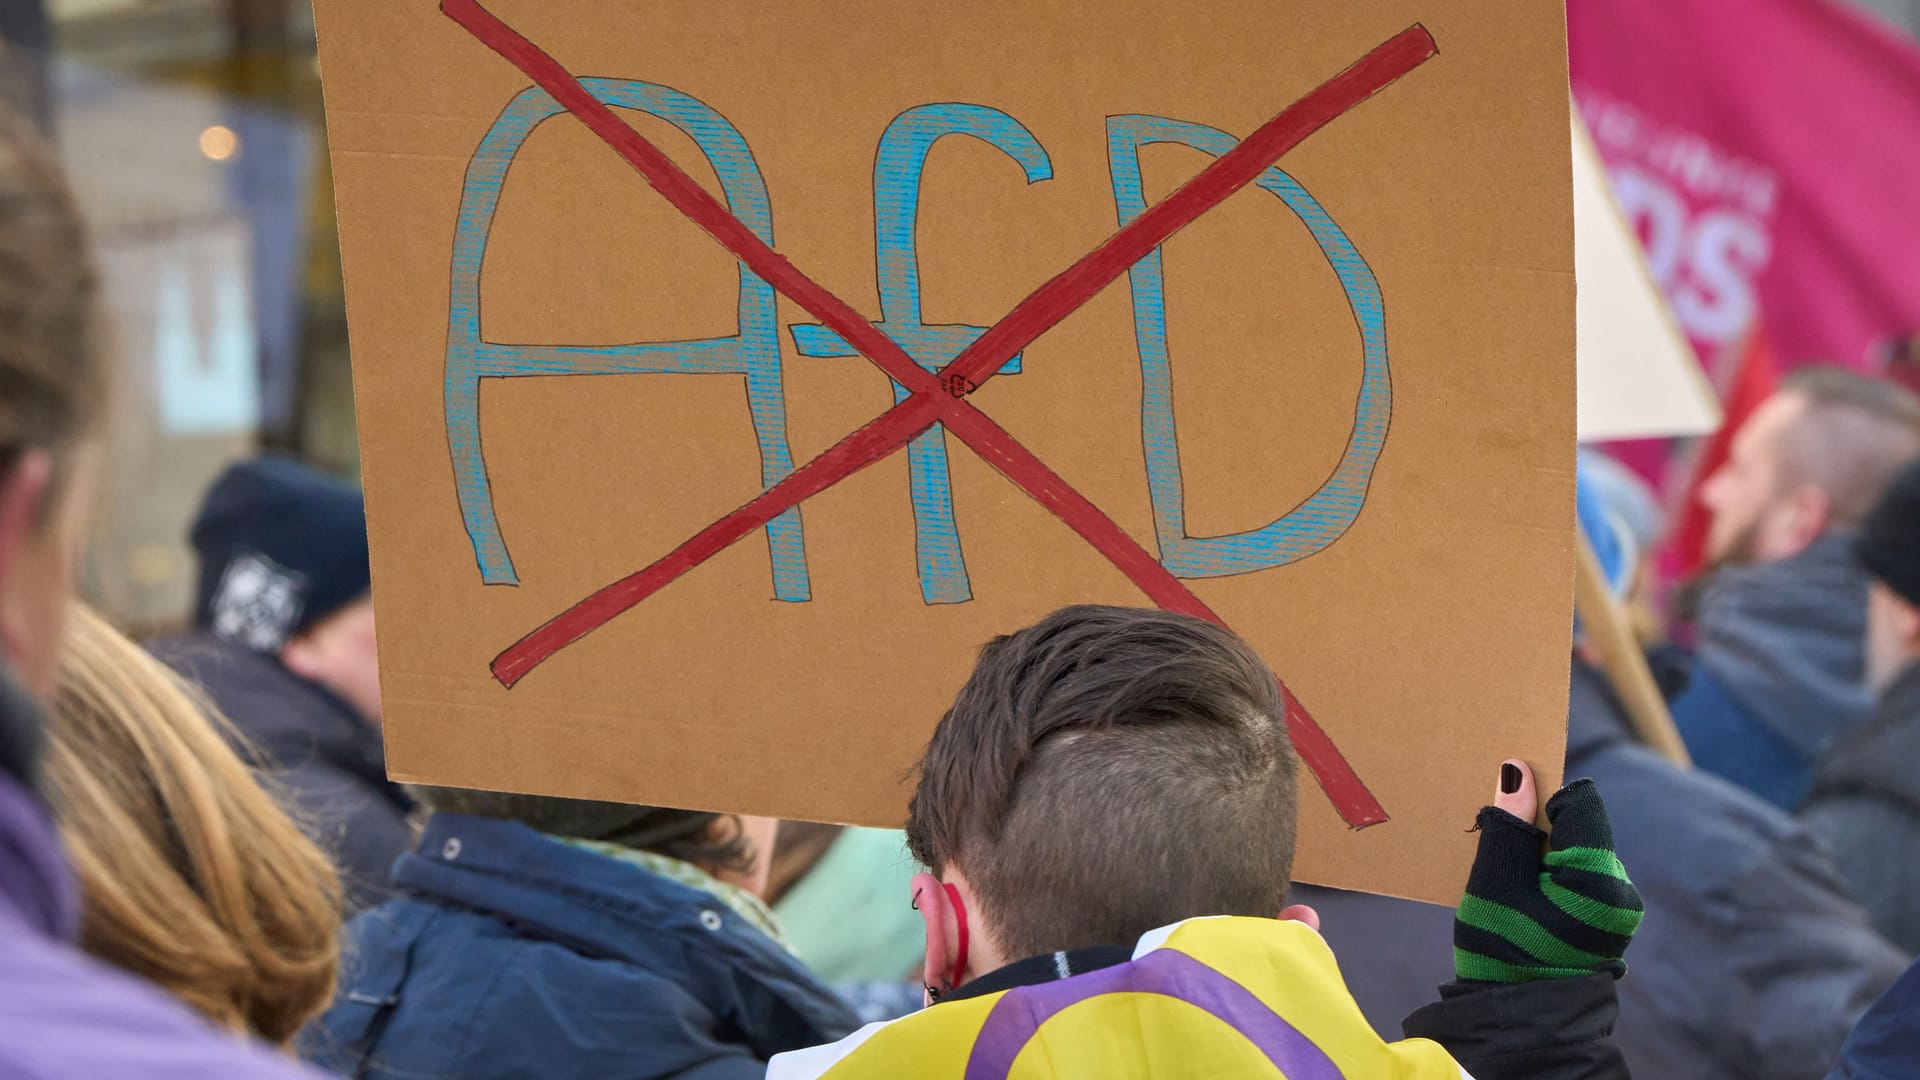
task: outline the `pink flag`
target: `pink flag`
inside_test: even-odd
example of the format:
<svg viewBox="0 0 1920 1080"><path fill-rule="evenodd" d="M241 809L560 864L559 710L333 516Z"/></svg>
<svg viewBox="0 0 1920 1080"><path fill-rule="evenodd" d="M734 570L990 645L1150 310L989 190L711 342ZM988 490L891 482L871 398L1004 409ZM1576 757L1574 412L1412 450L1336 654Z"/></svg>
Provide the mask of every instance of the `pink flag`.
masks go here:
<svg viewBox="0 0 1920 1080"><path fill-rule="evenodd" d="M1784 363L1830 359L1859 368L1876 368L1894 341L1920 328L1920 47L1831 0L1568 0L1573 88L1624 208L1639 228L1653 270L1702 358L1728 355L1759 312Z"/></svg>

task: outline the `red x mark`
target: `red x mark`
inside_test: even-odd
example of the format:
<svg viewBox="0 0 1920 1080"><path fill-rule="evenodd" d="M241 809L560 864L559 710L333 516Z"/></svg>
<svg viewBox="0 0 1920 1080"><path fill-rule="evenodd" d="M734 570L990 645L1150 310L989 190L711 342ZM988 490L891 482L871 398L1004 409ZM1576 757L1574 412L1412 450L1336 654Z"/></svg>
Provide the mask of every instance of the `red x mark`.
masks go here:
<svg viewBox="0 0 1920 1080"><path fill-rule="evenodd" d="M1246 185L1302 140L1438 53L1423 25L1408 28L1268 122L1165 199L1034 292L936 374L925 371L880 330L762 241L643 136L582 87L562 65L473 0L442 0L442 11L518 68L622 156L658 192L776 290L794 301L912 393L904 400L648 567L603 588L527 635L493 660L492 672L509 689L545 659L638 603L795 505L899 449L937 421L1077 532L1164 609L1225 623L1118 525L965 398L1019 352L1183 227ZM1355 829L1382 822L1388 816L1339 751L1281 682L1292 743L1344 820Z"/></svg>

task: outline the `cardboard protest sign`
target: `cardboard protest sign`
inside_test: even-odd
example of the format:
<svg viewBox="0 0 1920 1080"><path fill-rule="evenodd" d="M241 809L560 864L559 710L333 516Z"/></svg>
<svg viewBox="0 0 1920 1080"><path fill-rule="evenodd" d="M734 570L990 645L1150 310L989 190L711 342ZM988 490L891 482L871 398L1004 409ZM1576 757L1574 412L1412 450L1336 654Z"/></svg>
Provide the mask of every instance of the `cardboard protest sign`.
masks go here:
<svg viewBox="0 0 1920 1080"><path fill-rule="evenodd" d="M1719 403L1690 345L1647 266L1638 237L1613 198L1601 160L1578 113L1573 114L1573 202L1576 241L1577 309L1578 433L1582 441L1694 436L1713 432L1720 424Z"/></svg>
<svg viewBox="0 0 1920 1080"><path fill-rule="evenodd" d="M1472 852L1467 826L1506 755L1526 756L1553 785L1564 749L1574 434L1574 294L1564 33L1559 6L1516 0L1273 3L989 0L967 5L571 0L318 0L317 14L341 227L378 608L389 769L406 780L874 824L901 822L917 755L983 642L1071 602L1154 604L1222 620L1256 644L1294 695L1288 723L1303 755L1301 878L1435 899L1454 897Z"/></svg>

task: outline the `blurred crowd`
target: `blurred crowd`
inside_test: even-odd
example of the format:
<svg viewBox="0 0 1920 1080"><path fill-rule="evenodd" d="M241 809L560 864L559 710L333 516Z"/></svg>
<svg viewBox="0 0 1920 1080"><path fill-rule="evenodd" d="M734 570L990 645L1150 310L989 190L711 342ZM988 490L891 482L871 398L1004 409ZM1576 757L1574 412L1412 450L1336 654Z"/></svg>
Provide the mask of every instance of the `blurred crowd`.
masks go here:
<svg viewBox="0 0 1920 1080"><path fill-rule="evenodd" d="M397 784L386 777L366 529L356 487L285 457L237 462L208 491L191 530L199 581L191 629L137 645L73 598L72 561L86 521L109 366L85 235L57 169L29 132L0 122L0 1009L0 1077L546 1077L1191 1076L1820 1078L1920 1076L1920 628L1920 400L1891 383L1821 365L1800 369L1746 422L1701 494L1714 515L1704 570L1668 595L1649 556L1666 532L1657 498L1631 474L1600 457L1581 459L1584 521L1624 599L1642 609L1647 652L1693 766L1645 746L1586 645L1571 655L1565 790L1539 793L1522 761L1491 777L1465 896L1454 909L1292 883L1297 762L1273 674L1245 644L1211 623L1143 609L1071 607L989 643L930 738L904 830L859 829L542 796Z"/></svg>

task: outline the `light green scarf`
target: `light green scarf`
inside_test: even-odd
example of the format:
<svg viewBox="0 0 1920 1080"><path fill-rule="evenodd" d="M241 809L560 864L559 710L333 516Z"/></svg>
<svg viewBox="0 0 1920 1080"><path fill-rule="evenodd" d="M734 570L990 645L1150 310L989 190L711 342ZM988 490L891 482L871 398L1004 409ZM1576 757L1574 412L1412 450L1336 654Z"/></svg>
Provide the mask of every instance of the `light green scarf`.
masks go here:
<svg viewBox="0 0 1920 1080"><path fill-rule="evenodd" d="M762 900L747 890L715 878L693 864L661 854L629 848L608 842L556 836L551 839L633 866L710 895L782 947L792 952L772 912Z"/></svg>

